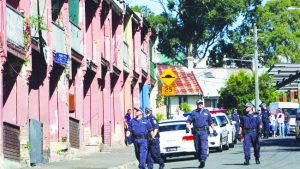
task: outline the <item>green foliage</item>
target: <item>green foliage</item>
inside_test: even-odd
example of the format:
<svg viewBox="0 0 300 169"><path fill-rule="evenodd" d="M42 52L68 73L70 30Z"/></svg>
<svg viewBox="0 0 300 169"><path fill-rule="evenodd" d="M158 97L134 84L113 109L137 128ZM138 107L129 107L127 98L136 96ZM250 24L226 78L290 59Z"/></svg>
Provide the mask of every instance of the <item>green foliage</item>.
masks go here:
<svg viewBox="0 0 300 169"><path fill-rule="evenodd" d="M31 28L37 31L47 31L49 30L46 24L45 25L44 17L42 16L31 16L30 19L30 24Z"/></svg>
<svg viewBox="0 0 300 169"><path fill-rule="evenodd" d="M225 55L230 58L247 59L252 59L252 55L254 51L253 34L253 23L256 22L258 30L258 53L264 54L259 58L260 64L269 66L282 61L282 59L290 61L293 63L300 63L300 56L299 58L300 50L300 10L295 10L291 11L287 10L288 7L295 6L300 7L300 0L269 0L265 6L260 6L261 2L255 3L250 0L247 9L247 10L243 12L241 19L243 19L241 24L233 30L229 30L224 38L226 41L221 41L215 46L210 54L210 59L209 64L213 66L218 66L222 65L223 58ZM236 64L240 67L251 66L249 63L243 64L236 60ZM257 8L253 8L256 4Z"/></svg>
<svg viewBox="0 0 300 169"><path fill-rule="evenodd" d="M180 107L181 105L181 107L184 112L192 112L192 108L191 107L188 103L184 102L185 103L181 103Z"/></svg>
<svg viewBox="0 0 300 169"><path fill-rule="evenodd" d="M156 117L157 122L159 122L166 119L164 114L162 113L158 113L157 112Z"/></svg>
<svg viewBox="0 0 300 169"><path fill-rule="evenodd" d="M246 73L245 71L240 71L236 74L231 75L227 82L226 83L225 87L223 88L219 91L220 95L218 106L221 107L225 108L230 110L234 108L239 108L237 109L242 110L245 103L250 102L255 98L255 87L254 74L250 73ZM259 96L261 101L267 104L268 104L275 101L276 96L280 95L280 93L277 93L275 88L272 86L273 80L267 75L269 74L264 74L259 77L259 85L260 91Z"/></svg>
<svg viewBox="0 0 300 169"><path fill-rule="evenodd" d="M209 47L213 45L224 34L228 28L238 17L241 11L244 11L246 6L243 0L182 0L168 0L166 7L164 5L165 12L159 15L168 19L161 20L163 26L159 33L159 42L158 47L159 51L168 56L175 57L177 53L181 52L194 57L204 57L208 51Z"/></svg>
<svg viewBox="0 0 300 169"><path fill-rule="evenodd" d="M156 106L157 108L162 106L163 104L164 106L165 101L165 97L159 92L157 93L156 102Z"/></svg>

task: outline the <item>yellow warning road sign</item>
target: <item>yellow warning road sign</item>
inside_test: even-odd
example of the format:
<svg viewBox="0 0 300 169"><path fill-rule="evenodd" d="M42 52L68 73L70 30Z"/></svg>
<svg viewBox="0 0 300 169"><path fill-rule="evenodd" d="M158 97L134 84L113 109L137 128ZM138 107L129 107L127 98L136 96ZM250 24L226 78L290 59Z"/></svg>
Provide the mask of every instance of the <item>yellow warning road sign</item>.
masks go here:
<svg viewBox="0 0 300 169"><path fill-rule="evenodd" d="M168 86L170 86L177 78L176 74L169 68L167 69L160 75L160 79Z"/></svg>
<svg viewBox="0 0 300 169"><path fill-rule="evenodd" d="M175 95L175 87L173 86L162 86L162 91L161 92L163 96L171 96Z"/></svg>

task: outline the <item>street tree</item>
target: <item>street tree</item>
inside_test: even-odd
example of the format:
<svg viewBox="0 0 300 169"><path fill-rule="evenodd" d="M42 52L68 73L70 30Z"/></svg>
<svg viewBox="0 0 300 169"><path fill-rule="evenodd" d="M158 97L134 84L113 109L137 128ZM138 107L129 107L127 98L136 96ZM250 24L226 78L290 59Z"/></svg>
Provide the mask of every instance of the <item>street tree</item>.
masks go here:
<svg viewBox="0 0 300 169"><path fill-rule="evenodd" d="M177 56L178 53L184 53L188 56L202 58L209 52L209 48L219 40L228 29L230 25L236 21L241 12L245 10L246 6L244 0L166 0L168 1L159 0L164 10L164 11L160 16L165 17L160 24L163 25L158 32L159 39L158 50L162 53L172 58Z"/></svg>
<svg viewBox="0 0 300 169"><path fill-rule="evenodd" d="M223 41L219 41L210 53L209 62L210 66L223 66L223 57L228 57L238 59L252 59L254 50L253 35L253 28L252 24L256 21L258 29L258 41L259 53L262 54L259 58L261 64L269 66L275 63L281 62L282 58L293 63L300 63L300 20L300 10L289 11L287 7L296 6L300 7L300 0L270 0L263 6L258 3L248 6L247 10L240 16L241 24L231 31L230 29L223 39ZM242 63L237 61L237 66L243 67Z"/></svg>
<svg viewBox="0 0 300 169"><path fill-rule="evenodd" d="M225 85L225 87L221 88L219 92L220 96L218 104L219 107L222 107L230 110L234 108L239 108L237 109L242 110L245 103L250 102L255 98L254 78L254 74L252 73L241 70L237 73L230 76ZM272 78L266 73L259 77L260 95L260 100L265 103L268 104L275 101L276 96L280 95L272 84L273 82Z"/></svg>

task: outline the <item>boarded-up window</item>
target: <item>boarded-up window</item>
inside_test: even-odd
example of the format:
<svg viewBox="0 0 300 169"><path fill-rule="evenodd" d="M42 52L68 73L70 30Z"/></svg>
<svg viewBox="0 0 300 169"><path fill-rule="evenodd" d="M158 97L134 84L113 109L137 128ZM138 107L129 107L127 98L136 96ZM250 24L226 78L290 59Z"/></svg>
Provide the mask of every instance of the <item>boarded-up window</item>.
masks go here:
<svg viewBox="0 0 300 169"><path fill-rule="evenodd" d="M19 138L20 134L20 128L17 126L4 122L3 127L3 152L4 158L12 160L19 161L20 159L20 142Z"/></svg>
<svg viewBox="0 0 300 169"><path fill-rule="evenodd" d="M75 111L75 98L74 94L69 94L69 111L70 113L74 113Z"/></svg>
<svg viewBox="0 0 300 169"><path fill-rule="evenodd" d="M79 0L69 0L69 18L72 23L78 26L79 22Z"/></svg>

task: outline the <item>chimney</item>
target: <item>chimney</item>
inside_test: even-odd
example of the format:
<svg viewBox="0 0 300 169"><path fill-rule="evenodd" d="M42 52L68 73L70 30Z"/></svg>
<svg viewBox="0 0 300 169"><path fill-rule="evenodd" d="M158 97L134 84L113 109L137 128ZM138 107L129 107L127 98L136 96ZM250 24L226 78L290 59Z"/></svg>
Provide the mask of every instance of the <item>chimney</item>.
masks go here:
<svg viewBox="0 0 300 169"><path fill-rule="evenodd" d="M194 58L189 56L188 58L187 56L187 66L189 70L193 70L194 66Z"/></svg>

